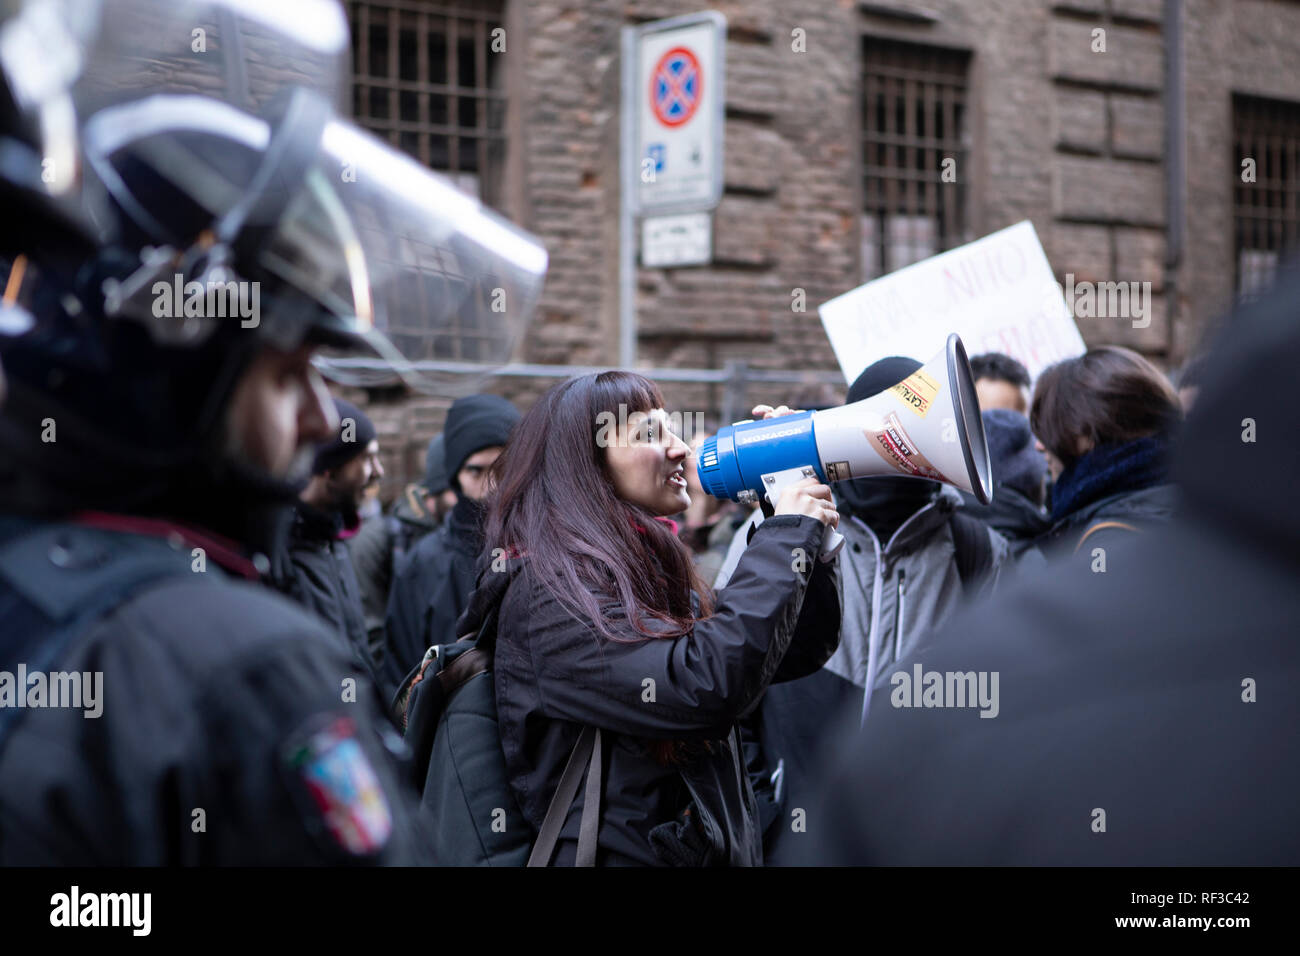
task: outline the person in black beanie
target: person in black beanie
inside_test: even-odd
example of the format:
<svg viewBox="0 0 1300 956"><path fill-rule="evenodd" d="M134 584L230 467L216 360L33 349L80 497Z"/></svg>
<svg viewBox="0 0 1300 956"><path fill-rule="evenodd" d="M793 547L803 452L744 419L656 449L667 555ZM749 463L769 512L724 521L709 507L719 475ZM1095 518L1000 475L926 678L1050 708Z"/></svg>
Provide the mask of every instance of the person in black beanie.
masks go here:
<svg viewBox="0 0 1300 956"><path fill-rule="evenodd" d="M826 742L859 722L873 685L888 673L889 666L959 608L966 597L990 591L1003 564L1009 560L1008 542L984 523L957 512L962 500L956 489L931 480L899 476L880 476L836 482L832 487L841 518L838 530L847 538L839 557L843 613L840 645L829 661L811 676L771 686L745 730L746 760L764 824L772 821L764 837L768 865L788 864L797 839L790 815L793 808L808 807L819 795L813 791L817 755ZM911 358L891 357L876 362L861 373L848 391L847 405L889 389L923 366ZM724 581L736 564L730 557L719 579ZM747 528L736 535L743 543Z"/></svg>
<svg viewBox="0 0 1300 956"><path fill-rule="evenodd" d="M488 490L487 472L503 449L521 415L511 403L497 396L480 393L458 399L449 409L443 434L445 471L450 485L459 498L438 530L420 540L401 567L395 569L385 625L385 664L381 682L385 690L394 691L432 645L456 640L455 624L467 605L477 578L477 561L483 546L481 502Z"/></svg>
<svg viewBox="0 0 1300 956"><path fill-rule="evenodd" d="M1012 555L1018 563L1042 564L1044 560L1034 541L1049 529L1050 525L1044 505L1047 464L1043 454L1037 450L1028 419L1021 413L1003 408L994 408L981 412L991 461L994 490L993 501L983 506L971 493L961 492L964 503L960 511L986 523L1009 541Z"/></svg>
<svg viewBox="0 0 1300 956"><path fill-rule="evenodd" d="M383 478L376 430L368 417L351 402L333 398L340 424L334 439L318 447L314 458L311 478L295 504L286 550L276 563L275 579L280 589L325 620L348 645L366 674L378 678L383 646L372 646L368 640L360 590L346 542L360 527L358 512L367 489Z"/></svg>

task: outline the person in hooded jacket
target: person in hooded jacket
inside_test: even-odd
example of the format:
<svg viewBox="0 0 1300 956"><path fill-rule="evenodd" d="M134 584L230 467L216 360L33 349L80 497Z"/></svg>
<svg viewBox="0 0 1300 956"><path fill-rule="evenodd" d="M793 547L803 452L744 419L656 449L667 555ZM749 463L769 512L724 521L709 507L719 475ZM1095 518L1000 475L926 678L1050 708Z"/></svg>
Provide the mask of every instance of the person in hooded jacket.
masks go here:
<svg viewBox="0 0 1300 956"><path fill-rule="evenodd" d="M813 865L1100 866L1295 866L1300 864L1300 822L1294 809L1300 779L1300 656L1294 651L1300 612L1300 503L1295 496L1242 493L1243 477L1273 489L1300 485L1300 408L1291 395L1293 370L1300 364L1300 270L1293 266L1275 289L1241 310L1212 346L1199 397L1173 452L1172 474L1183 493L1171 520L1116 541L1103 574L1069 565L1048 567L955 618L903 672L918 664L931 673L999 675L1000 710L988 720L966 707L913 707L904 695L880 694L864 733L836 748L824 787L826 805L809 808L804 863Z"/></svg>
<svg viewBox="0 0 1300 956"><path fill-rule="evenodd" d="M991 462L994 493L991 503L983 506L971 493L960 492L963 499L962 512L984 522L1006 538L1013 558L1019 563L1041 564L1043 559L1034 542L1049 529L1049 524L1044 505L1047 464L1044 456L1037 448L1028 420L1022 413L998 407L981 412Z"/></svg>
<svg viewBox="0 0 1300 956"><path fill-rule="evenodd" d="M1038 542L1046 558L1069 553L1091 563L1112 544L1154 523L1168 520L1176 504L1176 490L1168 480L1168 448L1183 418L1179 398L1160 372L1140 355L1123 347L1101 346L1047 368L1036 382L1030 420L1040 450L1045 454L1052 479L1050 526Z"/></svg>
<svg viewBox="0 0 1300 956"><path fill-rule="evenodd" d="M798 548L816 554L826 528L838 522L828 487L808 478L787 489L742 556L728 586L715 595L694 570L691 554L663 519L690 504L682 467L689 448L670 428L658 387L635 372L613 371L577 377L554 387L529 411L495 468L499 480L488 511L487 546L507 559L509 575L486 567L479 586L501 592L494 664L501 739L512 790L532 827L539 828L584 726L601 730L604 746L596 865L759 865L763 859L758 810L741 758L737 721L751 712L771 681L799 677L819 667L833 651L840 633L835 563L791 561ZM560 830L554 863L574 863L585 799L583 783Z"/></svg>
<svg viewBox="0 0 1300 956"><path fill-rule="evenodd" d="M960 514L961 497L955 489L928 479L882 476L836 482L835 500L843 518L839 529L846 539L841 555L843 625L840 646L822 668L802 679L771 687L746 731L746 757L760 801L772 801L763 816L776 822L767 833L768 864L789 863L794 809L809 807L814 799L816 755L837 729L857 725L874 686L892 662L907 654L914 644L952 615L967 599L992 589L1011 554L1006 540L979 520ZM911 358L893 357L879 360L861 373L849 390L846 405L885 391L923 366ZM729 578L730 567L724 567L719 581Z"/></svg>
<svg viewBox="0 0 1300 956"><path fill-rule="evenodd" d="M295 501L293 519L284 551L277 557L275 578L281 590L323 619L348 646L364 670L377 677L383 648L369 643L358 582L346 542L360 527L358 511L366 490L383 476L376 431L370 419L352 403L336 397L333 401L340 425L334 437L317 449L313 462L311 480Z"/></svg>
<svg viewBox="0 0 1300 956"><path fill-rule="evenodd" d="M518 410L504 398L486 393L458 398L449 409L443 434L447 475L458 499L439 529L421 539L394 574L385 626L385 659L382 686L392 692L419 663L430 646L455 641L460 635L456 629L457 620L465 611L477 577L476 562L483 548L483 500L488 490L487 472L507 443L520 416Z"/></svg>

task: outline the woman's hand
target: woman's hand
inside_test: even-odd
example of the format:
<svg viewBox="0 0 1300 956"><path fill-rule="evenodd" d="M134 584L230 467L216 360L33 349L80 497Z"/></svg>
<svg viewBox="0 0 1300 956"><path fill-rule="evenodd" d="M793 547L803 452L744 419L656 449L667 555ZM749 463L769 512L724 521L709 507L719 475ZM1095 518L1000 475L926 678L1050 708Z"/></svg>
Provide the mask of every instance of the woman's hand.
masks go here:
<svg viewBox="0 0 1300 956"><path fill-rule="evenodd" d="M793 410L784 404L774 409L771 405L761 404L754 407L751 412L755 420L758 420L786 415L795 413L802 410Z"/></svg>
<svg viewBox="0 0 1300 956"><path fill-rule="evenodd" d="M787 486L780 496L774 510L775 515L789 514L810 516L815 518L827 526L838 527L839 516L834 504L829 486L821 483L814 477L808 477Z"/></svg>

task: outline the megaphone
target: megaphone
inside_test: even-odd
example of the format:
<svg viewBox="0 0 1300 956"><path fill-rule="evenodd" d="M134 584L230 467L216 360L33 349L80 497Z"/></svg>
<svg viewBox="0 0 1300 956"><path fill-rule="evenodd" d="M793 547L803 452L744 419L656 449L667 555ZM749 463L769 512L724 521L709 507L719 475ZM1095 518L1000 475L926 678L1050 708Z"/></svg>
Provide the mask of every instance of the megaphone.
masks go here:
<svg viewBox="0 0 1300 956"><path fill-rule="evenodd" d="M882 475L899 475L943 481L974 495L984 505L993 499L990 458L969 362L959 335L952 333L942 350L920 369L876 395L845 406L725 426L702 444L697 464L700 484L710 495L755 504L762 495L774 506L785 487L808 476L827 482ZM843 545L844 537L828 527L821 550L821 560L830 560Z"/></svg>

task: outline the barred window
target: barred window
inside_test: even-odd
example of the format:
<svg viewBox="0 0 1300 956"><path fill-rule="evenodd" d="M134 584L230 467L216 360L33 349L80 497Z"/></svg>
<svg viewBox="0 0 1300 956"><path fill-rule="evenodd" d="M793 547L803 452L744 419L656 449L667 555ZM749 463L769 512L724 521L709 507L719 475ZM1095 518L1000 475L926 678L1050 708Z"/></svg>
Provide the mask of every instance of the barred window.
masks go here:
<svg viewBox="0 0 1300 956"><path fill-rule="evenodd" d="M1234 219L1237 293L1241 296L1251 295L1271 283L1279 257L1300 247L1300 103L1234 94L1233 107L1235 172Z"/></svg>
<svg viewBox="0 0 1300 956"><path fill-rule="evenodd" d="M504 55L496 52L504 41L502 0L436 2L432 0L349 0L348 11L353 39L353 104L355 121L432 168L445 173L462 188L492 206L500 207L505 150Z"/></svg>
<svg viewBox="0 0 1300 956"><path fill-rule="evenodd" d="M864 279L871 279L970 240L967 218L968 145L966 115L969 54L965 52L865 37L863 43L863 87L862 104L863 172L862 263Z"/></svg>

